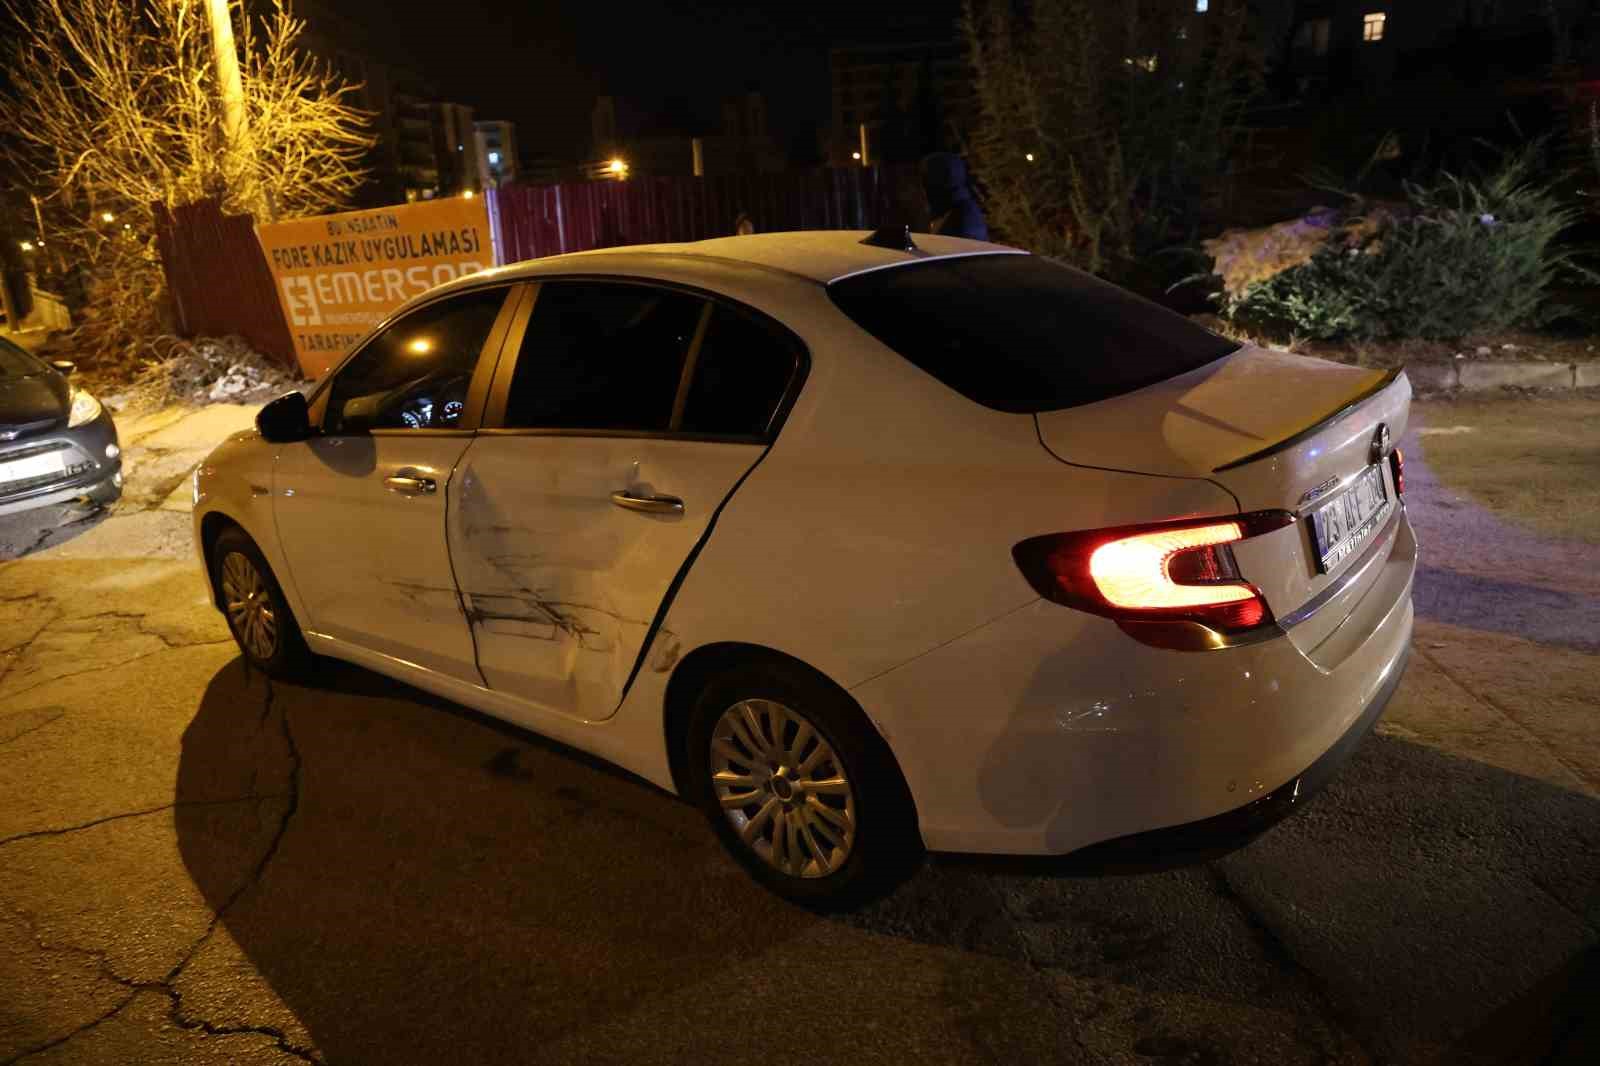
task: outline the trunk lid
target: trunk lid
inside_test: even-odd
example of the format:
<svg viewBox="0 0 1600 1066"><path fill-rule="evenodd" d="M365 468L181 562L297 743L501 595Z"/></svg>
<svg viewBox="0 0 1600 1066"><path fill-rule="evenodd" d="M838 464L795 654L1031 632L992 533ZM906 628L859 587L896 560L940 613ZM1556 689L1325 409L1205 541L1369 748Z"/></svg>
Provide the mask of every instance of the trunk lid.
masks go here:
<svg viewBox="0 0 1600 1066"><path fill-rule="evenodd" d="M1393 443L1404 435L1412 392L1404 373L1352 367L1247 345L1225 358L1144 389L1098 403L1037 415L1041 443L1060 459L1077 464L1159 475L1207 478L1235 495L1241 511L1284 510L1297 515L1294 525L1234 545L1242 577L1258 586L1277 619L1306 623L1290 632L1309 651L1338 626L1382 568L1365 564L1395 538L1394 519L1399 510L1389 463L1381 463L1382 484L1389 501L1374 528L1357 540L1351 554L1321 567L1309 515L1334 499L1381 454L1373 445L1382 425Z"/></svg>
<svg viewBox="0 0 1600 1066"><path fill-rule="evenodd" d="M1404 433L1411 390L1402 375L1246 346L1227 357L1152 386L1102 402L1037 415L1041 441L1053 454L1070 463L1159 475L1208 478L1230 489L1245 511L1276 508L1297 511L1304 493L1332 478L1343 479L1368 465L1371 438L1380 422L1388 425L1393 441Z"/></svg>

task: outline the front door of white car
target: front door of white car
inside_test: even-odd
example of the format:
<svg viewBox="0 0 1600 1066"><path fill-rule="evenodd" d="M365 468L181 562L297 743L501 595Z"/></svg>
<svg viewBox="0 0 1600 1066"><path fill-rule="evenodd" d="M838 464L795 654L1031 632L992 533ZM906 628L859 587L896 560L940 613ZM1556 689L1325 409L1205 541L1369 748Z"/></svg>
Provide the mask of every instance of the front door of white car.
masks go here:
<svg viewBox="0 0 1600 1066"><path fill-rule="evenodd" d="M764 452L774 420L802 365L799 344L775 326L746 311L679 290L611 281L549 281L540 285L519 344L515 329L496 377L483 428L460 462L450 488L449 539L462 599L475 631L479 666L489 687L583 720L601 720L616 712L670 587L709 530L720 507ZM662 633L652 654L672 655L672 635Z"/></svg>
<svg viewBox="0 0 1600 1066"><path fill-rule="evenodd" d="M307 441L280 446L274 473L274 514L279 540L304 608L305 629L477 683L471 633L461 610L445 537L445 514L452 471L470 443L509 314L500 315L511 288L493 288L445 298L417 309L374 337L339 369L317 398L312 414L322 430Z"/></svg>

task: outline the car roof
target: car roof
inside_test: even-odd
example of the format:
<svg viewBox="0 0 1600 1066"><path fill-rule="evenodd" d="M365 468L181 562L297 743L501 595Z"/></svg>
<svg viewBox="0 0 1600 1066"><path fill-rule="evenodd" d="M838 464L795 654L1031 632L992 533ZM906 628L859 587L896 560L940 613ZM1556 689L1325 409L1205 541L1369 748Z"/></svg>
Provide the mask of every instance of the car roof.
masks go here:
<svg viewBox="0 0 1600 1066"><path fill-rule="evenodd" d="M870 231L848 230L823 230L755 234L708 239L696 242L636 245L586 251L510 264L492 272L499 280L531 277L568 267L583 270L597 269L603 261L645 256L655 258L680 256L743 264L784 273L827 284L855 274L937 258L996 253L1026 254L1009 246L954 237L925 234L911 235L917 250L911 252L861 243Z"/></svg>

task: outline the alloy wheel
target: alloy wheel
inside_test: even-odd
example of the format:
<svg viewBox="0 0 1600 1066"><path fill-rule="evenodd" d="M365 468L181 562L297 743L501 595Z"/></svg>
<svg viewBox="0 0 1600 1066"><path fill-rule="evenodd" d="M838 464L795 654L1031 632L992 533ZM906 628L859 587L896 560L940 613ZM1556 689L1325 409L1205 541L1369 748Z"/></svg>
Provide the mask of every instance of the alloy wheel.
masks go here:
<svg viewBox="0 0 1600 1066"><path fill-rule="evenodd" d="M849 857L856 834L855 795L844 768L829 742L802 714L774 700L753 699L736 702L721 714L710 737L710 764L712 784L719 803L742 842L773 867L790 876L816 879L836 872Z"/></svg>
<svg viewBox="0 0 1600 1066"><path fill-rule="evenodd" d="M240 643L250 655L261 661L271 660L278 647L278 625L268 585L252 560L240 552L229 552L222 561L222 588L227 616Z"/></svg>

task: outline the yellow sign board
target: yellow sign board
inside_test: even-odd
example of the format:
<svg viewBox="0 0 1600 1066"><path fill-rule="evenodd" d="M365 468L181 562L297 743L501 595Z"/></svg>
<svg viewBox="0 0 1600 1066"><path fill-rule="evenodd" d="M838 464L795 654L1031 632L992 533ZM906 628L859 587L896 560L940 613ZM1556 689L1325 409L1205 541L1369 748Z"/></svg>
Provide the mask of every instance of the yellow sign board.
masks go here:
<svg viewBox="0 0 1600 1066"><path fill-rule="evenodd" d="M479 198L446 198L430 201L259 225L256 232L274 279L302 371L311 378L320 377L375 325L408 299L442 283L495 265L485 202Z"/></svg>

